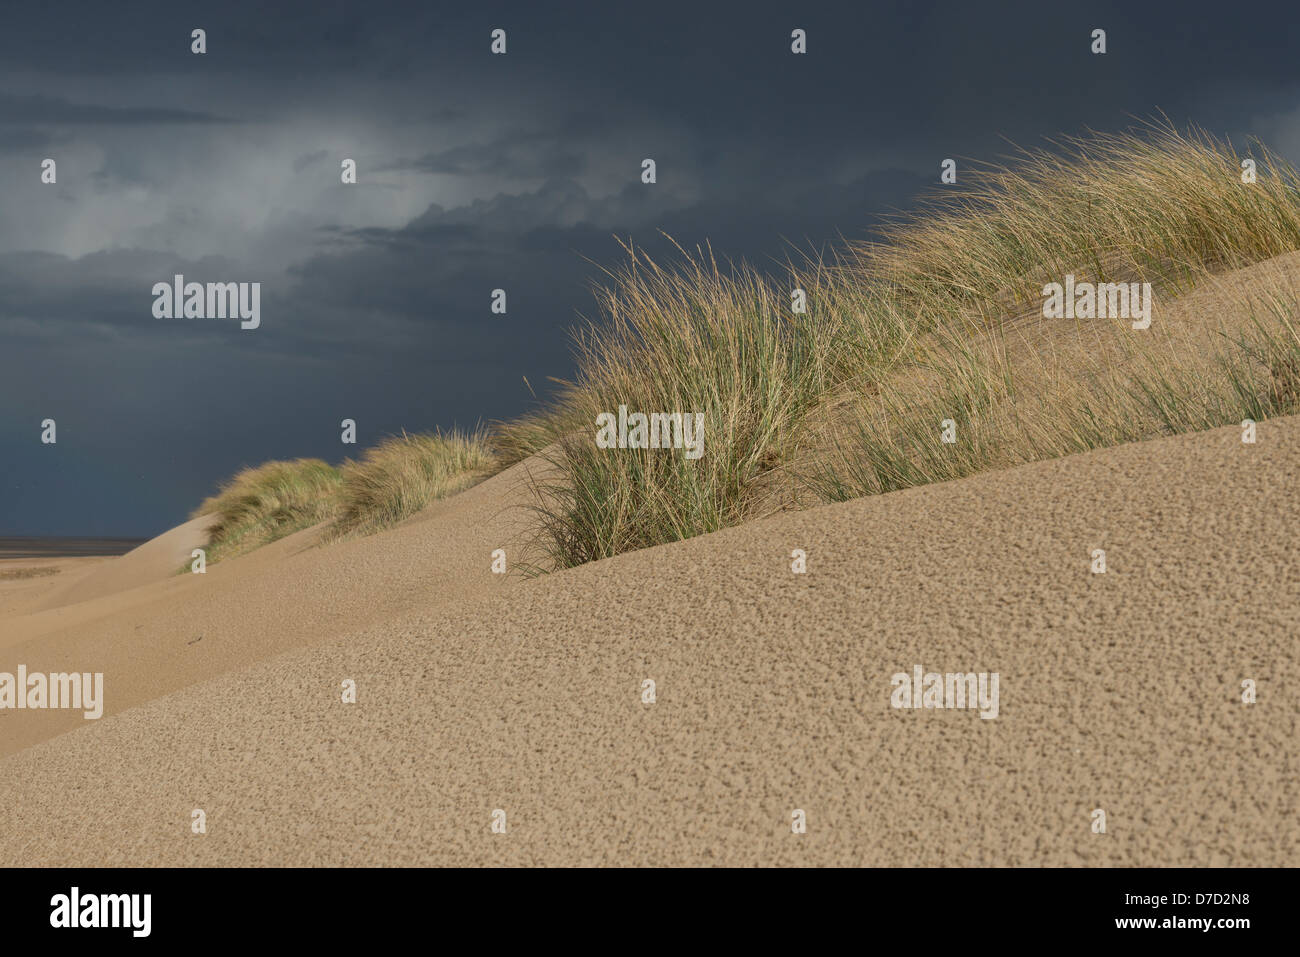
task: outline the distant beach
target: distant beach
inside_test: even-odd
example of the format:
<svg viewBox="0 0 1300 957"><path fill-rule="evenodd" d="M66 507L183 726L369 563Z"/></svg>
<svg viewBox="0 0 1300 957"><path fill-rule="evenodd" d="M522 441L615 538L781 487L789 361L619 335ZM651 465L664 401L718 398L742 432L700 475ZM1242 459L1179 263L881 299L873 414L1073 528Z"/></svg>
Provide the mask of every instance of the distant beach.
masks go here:
<svg viewBox="0 0 1300 957"><path fill-rule="evenodd" d="M92 556L118 556L130 551L147 540L142 538L46 538L0 537L0 559L50 558Z"/></svg>

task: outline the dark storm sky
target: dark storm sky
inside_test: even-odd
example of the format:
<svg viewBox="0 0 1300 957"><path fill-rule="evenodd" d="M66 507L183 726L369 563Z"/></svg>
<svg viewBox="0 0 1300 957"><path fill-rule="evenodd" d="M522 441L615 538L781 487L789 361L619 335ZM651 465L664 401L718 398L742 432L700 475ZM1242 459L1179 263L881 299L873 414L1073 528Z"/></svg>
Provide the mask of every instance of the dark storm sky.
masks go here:
<svg viewBox="0 0 1300 957"><path fill-rule="evenodd" d="M708 239L721 254L765 263L797 243L859 237L936 181L943 157L990 159L1053 134L1124 128L1159 111L1240 142L1255 134L1293 161L1300 159L1294 5L1180 3L623 3L313 3L175 3L6 4L0 43L0 535L151 535L179 522L216 482L246 464L311 454L335 462L391 433L506 418L532 407L524 376L544 395L547 377L571 374L567 328L592 311L589 282L620 257L615 235L661 250L661 228L687 246ZM189 280L262 282L262 328L251 332L225 321L153 319L151 286L180 272ZM488 296L496 286L508 290L508 315L491 315ZM358 421L359 446L340 444L339 421ZM809 54L790 54L790 30L807 30ZM1108 54L1089 53L1092 28L1108 30ZM358 161L359 184L340 184L342 158ZM58 445L40 444L40 421L58 421ZM490 55L490 32L507 29L508 54ZM57 159L58 184L40 183L42 158ZM207 30L208 54L190 54L190 31ZM657 160L658 184L640 183L642 158Z"/></svg>

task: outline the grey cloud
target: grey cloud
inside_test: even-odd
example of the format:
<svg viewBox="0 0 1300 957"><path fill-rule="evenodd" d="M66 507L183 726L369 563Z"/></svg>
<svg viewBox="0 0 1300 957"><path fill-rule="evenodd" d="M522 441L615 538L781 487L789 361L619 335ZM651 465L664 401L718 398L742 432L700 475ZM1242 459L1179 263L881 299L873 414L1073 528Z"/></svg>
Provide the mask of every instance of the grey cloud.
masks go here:
<svg viewBox="0 0 1300 957"><path fill-rule="evenodd" d="M209 4L196 24L177 17L175 0L129 0L125 5L84 2L53 16L48 4L14 5L0 36L0 152L5 202L0 267L0 436L23 433L50 408L68 419L69 436L105 435L102 459L55 473L44 450L0 444L0 466L34 489L102 486L105 474L147 471L138 502L115 496L93 507L80 497L41 491L20 504L0 496L0 530L84 532L109 513L124 532L165 529L232 467L265 458L338 452L335 410L344 408L371 430L413 429L515 414L530 404L521 379L572 374L564 330L593 308L587 285L621 257L614 235L675 259L659 232L762 266L799 246L861 236L890 209L906 209L946 156L991 159L1013 141L1093 127L1113 130L1159 109L1219 132L1258 116L1288 117L1297 82L1288 44L1295 15L1231 17L1206 0L1139 6L1114 0L990 9L948 3L794 8L771 0L735 5L506 4L488 20L481 7L414 3ZM172 274L263 282L263 326L254 332L152 319L150 285ZM44 186L22 153L62 146L58 187ZM341 192L336 166L344 143L363 162L361 182ZM1111 54L1092 58L1085 40L1094 21L1110 25ZM487 32L498 14L510 33L509 56L490 56ZM809 30L809 55L789 54L791 16ZM659 159L659 183L647 188L637 177L642 156ZM208 55L189 54L189 29L208 29ZM508 289L509 314L490 315L489 292ZM37 251L99 249L77 259ZM187 389L203 401L177 402Z"/></svg>
<svg viewBox="0 0 1300 957"><path fill-rule="evenodd" d="M227 119L207 113L154 107L116 107L77 103L62 99L45 96L21 96L0 94L0 124L31 125L119 124L124 125L163 124L213 124L231 122Z"/></svg>
<svg viewBox="0 0 1300 957"><path fill-rule="evenodd" d="M7 129L0 129L0 151L7 152L19 152L33 150L43 150L59 142L59 137L50 131L31 127L24 127L15 125Z"/></svg>
<svg viewBox="0 0 1300 957"><path fill-rule="evenodd" d="M295 158L293 165L294 172L301 172L309 167L318 163L329 155L327 150L322 149L316 151L304 154Z"/></svg>
<svg viewBox="0 0 1300 957"><path fill-rule="evenodd" d="M522 144L464 145L412 159L401 159L380 168L387 170L420 172L434 174L496 176L516 179L579 175L587 169L587 159L581 154L569 151L533 150Z"/></svg>

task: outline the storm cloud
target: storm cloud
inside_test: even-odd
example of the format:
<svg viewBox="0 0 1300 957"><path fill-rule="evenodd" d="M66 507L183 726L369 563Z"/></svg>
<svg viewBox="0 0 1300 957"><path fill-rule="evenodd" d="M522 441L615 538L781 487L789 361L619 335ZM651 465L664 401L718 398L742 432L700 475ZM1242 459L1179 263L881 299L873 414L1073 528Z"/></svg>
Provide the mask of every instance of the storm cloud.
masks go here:
<svg viewBox="0 0 1300 957"><path fill-rule="evenodd" d="M1159 114L1243 141L1257 135L1294 160L1300 148L1295 96L1300 76L1288 46L1290 8L1254 5L1246 17L1210 4L913 4L503 4L452 11L429 3L25 5L8 12L0 50L0 534L151 535L177 523L224 475L263 459L311 455L341 461L338 421L355 418L363 447L390 433L478 423L527 411L550 378L572 375L567 329L592 310L590 287L627 238L669 257L664 235L762 265L796 247L860 238L936 184L942 159L992 160L1056 134L1119 129ZM263 326L152 318L150 287L177 274L196 281L261 282ZM1108 54L1092 56L1088 36L1097 26L1108 30ZM39 443L42 419L58 420L58 445ZM508 54L489 53L491 30L507 29ZM489 312L492 289L508 290L508 314ZM790 31L807 30L808 54L790 53ZM192 29L206 29L208 53L190 53ZM641 160L656 160L658 183L640 182ZM340 182L344 159L357 162L357 184ZM41 182L44 159L57 161L57 183Z"/></svg>

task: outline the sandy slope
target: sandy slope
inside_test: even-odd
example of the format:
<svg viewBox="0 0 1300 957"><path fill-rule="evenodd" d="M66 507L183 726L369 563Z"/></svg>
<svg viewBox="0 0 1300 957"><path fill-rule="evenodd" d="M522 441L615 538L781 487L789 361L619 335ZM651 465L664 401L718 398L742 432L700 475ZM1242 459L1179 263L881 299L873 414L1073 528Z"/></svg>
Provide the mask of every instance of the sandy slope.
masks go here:
<svg viewBox="0 0 1300 957"><path fill-rule="evenodd" d="M64 583L63 587L52 589L33 610L42 610L66 606L121 592L167 579L192 558L193 549L207 545L208 531L216 516L206 515L192 520L148 541L122 556L91 566L87 573Z"/></svg>
<svg viewBox="0 0 1300 957"><path fill-rule="evenodd" d="M69 580L91 574L96 567L115 559L103 556L68 557L60 556L52 558L0 558L0 619L31 612L41 606L50 593L65 588Z"/></svg>
<svg viewBox="0 0 1300 957"><path fill-rule="evenodd" d="M151 584L66 606L0 619L0 671L13 673L20 662L32 672L104 672L108 715L226 672L245 667L287 650L315 644L430 603L451 602L507 586L511 576L490 575L491 550L501 547L515 557L518 530L528 513L516 506L530 502L529 478L539 467L522 463L455 497L435 504L401 526L371 537L314 549L318 529L305 530L241 557L209 566L206 575L173 574ZM81 726L75 712L0 712L0 756ZM173 572L189 554L170 565Z"/></svg>
<svg viewBox="0 0 1300 957"><path fill-rule="evenodd" d="M220 640L193 647L228 655L217 678L175 660L150 663L188 687L0 760L0 864L131 864L698 863L769 864L1293 864L1300 849L1296 638L1300 620L1300 417L1262 424L1257 446L1241 445L1237 428L1140 444L783 516L535 580L452 602L419 582L417 544L387 532L382 552L355 551L333 588L398 579L410 599L364 629L234 670L237 655L264 652L233 637L239 620L272 594L291 617L311 614L322 589L283 571L303 556L284 558L203 605L187 593L150 607L153 641L201 626ZM889 676L918 664L935 671L998 671L1002 714L989 722L968 711L893 711ZM458 563L466 581L489 577L477 552L440 540L422 558ZM1089 574L1089 549L1106 548L1109 572ZM790 549L807 549L809 573L791 574ZM1258 704L1239 703L1242 678L1258 681ZM1090 833L1092 809L1108 812L1108 834ZM339 702L344 678L357 680L358 704ZM208 833L190 833L191 809L206 810ZM490 833L494 808L507 811L508 833ZM794 808L807 812L808 833L790 833ZM109 680L110 696L127 681L125 658ZM657 681L657 703L641 703L641 682ZM446 521L473 492L444 503ZM434 519L398 532L435 533Z"/></svg>

